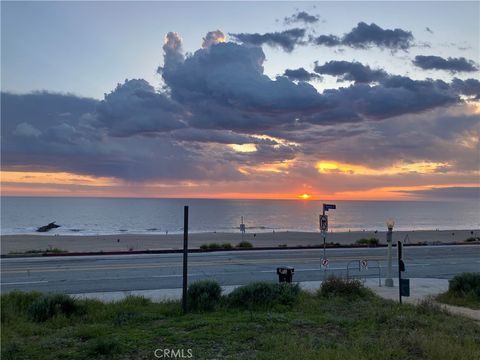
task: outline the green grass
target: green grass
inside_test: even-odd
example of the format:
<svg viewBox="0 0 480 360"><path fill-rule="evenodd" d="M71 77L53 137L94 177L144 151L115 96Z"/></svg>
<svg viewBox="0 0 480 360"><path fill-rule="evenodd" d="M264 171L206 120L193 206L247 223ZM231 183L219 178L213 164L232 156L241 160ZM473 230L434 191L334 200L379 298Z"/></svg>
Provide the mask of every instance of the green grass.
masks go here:
<svg viewBox="0 0 480 360"><path fill-rule="evenodd" d="M442 303L455 306L465 307L473 309L480 310L480 301L476 298L472 296L462 296L460 297L450 293L448 291L441 294L436 297L436 300Z"/></svg>
<svg viewBox="0 0 480 360"><path fill-rule="evenodd" d="M160 348L191 348L195 359L361 359L475 359L480 352L480 326L473 321L449 315L428 304L419 306L403 305L381 299L372 294L350 298L343 296L321 296L300 292L298 301L290 305L254 311L231 307L224 301L214 311L182 315L180 302L153 303L143 298L131 297L119 302L105 304L91 300L75 300L76 305L84 310L67 316L60 312L41 323L33 322L28 315L28 308L42 296L34 293L25 294L11 293L1 296L1 321L2 359L154 359L153 350Z"/></svg>
<svg viewBox="0 0 480 360"><path fill-rule="evenodd" d="M449 287L448 291L437 296L437 301L456 306L468 307L474 309L480 309L480 273L462 273L457 275L449 281Z"/></svg>

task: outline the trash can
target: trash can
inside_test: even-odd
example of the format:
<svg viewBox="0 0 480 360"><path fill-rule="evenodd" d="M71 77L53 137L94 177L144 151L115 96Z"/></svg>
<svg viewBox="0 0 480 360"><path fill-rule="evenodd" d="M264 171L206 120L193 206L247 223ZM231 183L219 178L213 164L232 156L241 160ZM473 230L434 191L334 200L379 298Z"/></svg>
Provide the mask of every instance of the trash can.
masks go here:
<svg viewBox="0 0 480 360"><path fill-rule="evenodd" d="M285 283L283 282L290 283L292 282L292 280L294 271L294 267L284 266L282 267L278 267L277 269L277 273L279 277L279 283Z"/></svg>

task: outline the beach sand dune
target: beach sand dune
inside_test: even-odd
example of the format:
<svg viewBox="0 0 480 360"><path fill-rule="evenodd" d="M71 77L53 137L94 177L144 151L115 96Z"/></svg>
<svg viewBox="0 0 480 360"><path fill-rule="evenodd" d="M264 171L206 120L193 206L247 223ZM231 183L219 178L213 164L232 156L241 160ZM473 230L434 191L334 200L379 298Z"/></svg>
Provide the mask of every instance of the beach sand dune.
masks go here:
<svg viewBox="0 0 480 360"><path fill-rule="evenodd" d="M145 235L123 234L121 235L73 236L61 235L7 235L1 237L1 254L21 253L33 250L44 250L50 248L58 248L70 252L129 251L167 249L179 249L183 247L183 234L165 235ZM318 246L324 244L320 232L281 232L255 233L245 233L244 240L251 242L254 247L303 246ZM407 239L407 243L441 243L462 242L471 237L480 237L480 230L463 230L425 231L393 231L393 242ZM229 243L235 245L242 241L241 233L215 233L203 233L189 234L189 248L199 248L202 244L213 243ZM352 244L362 238L377 237L381 243L386 243L386 232L360 231L362 232L348 232L328 233L326 241L345 245Z"/></svg>

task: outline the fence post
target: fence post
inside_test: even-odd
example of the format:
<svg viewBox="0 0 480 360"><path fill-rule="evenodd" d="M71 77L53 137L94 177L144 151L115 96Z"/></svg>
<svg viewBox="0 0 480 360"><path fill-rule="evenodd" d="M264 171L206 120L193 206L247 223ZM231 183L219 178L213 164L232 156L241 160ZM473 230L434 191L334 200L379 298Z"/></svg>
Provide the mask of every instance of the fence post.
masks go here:
<svg viewBox="0 0 480 360"><path fill-rule="evenodd" d="M187 305L187 292L188 280L187 275L188 277L188 206L184 206L184 234L183 257L183 282L182 303L182 307L183 313L187 313L188 306Z"/></svg>

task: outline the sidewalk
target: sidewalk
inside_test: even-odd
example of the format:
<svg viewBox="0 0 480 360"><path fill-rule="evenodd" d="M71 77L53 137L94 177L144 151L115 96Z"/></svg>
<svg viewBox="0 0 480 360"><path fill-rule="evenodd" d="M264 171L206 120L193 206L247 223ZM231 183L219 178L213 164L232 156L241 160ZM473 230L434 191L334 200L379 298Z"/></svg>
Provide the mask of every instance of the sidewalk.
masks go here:
<svg viewBox="0 0 480 360"><path fill-rule="evenodd" d="M105 292L70 294L76 298L83 299L96 299L104 302L117 301L121 300L129 295L142 296L149 299L154 302L159 302L167 300L180 300L182 295L182 288L176 288L174 289L142 290L133 291ZM413 304L417 304L428 297L437 295L448 290L448 279L412 278L410 281L410 292L411 296L402 298L403 302ZM398 300L398 284L394 282L394 287L384 287L384 279L382 279L382 286L379 286L378 280L372 279L367 279L365 285L381 297L390 300ZM475 310L459 307L441 304L441 306L451 313L466 316L480 321L480 310ZM311 292L315 291L321 286L321 281L308 281L299 283L302 289ZM222 294L228 294L240 285L231 285L229 286L222 286Z"/></svg>

